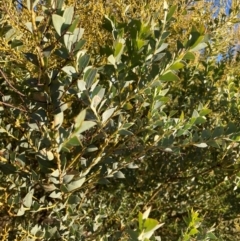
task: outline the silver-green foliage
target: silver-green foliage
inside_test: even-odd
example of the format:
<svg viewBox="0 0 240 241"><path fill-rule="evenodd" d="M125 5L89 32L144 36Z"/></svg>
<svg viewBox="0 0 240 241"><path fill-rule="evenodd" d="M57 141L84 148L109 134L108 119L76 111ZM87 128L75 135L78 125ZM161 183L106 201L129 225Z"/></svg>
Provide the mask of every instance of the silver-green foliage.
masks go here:
<svg viewBox="0 0 240 241"><path fill-rule="evenodd" d="M209 106L216 107L206 98L196 99L198 89L194 89L194 78L201 76L201 69L196 70L192 63L197 52L206 48L209 44L202 29L193 28L191 37L179 46L176 52L169 51L168 44L171 23L177 6L165 6L168 10L163 9L164 20L157 22L150 20L144 23L135 18L126 23L117 23L114 18L105 16L104 28L113 33L113 45L103 47L98 55L90 55L84 50L83 29L79 27L79 18L75 16L73 7L63 7L62 2L52 10L48 2L42 6L36 0L32 6L27 0L28 9L42 7L42 16L36 16L32 23L25 23L30 35L39 41L35 51L21 53L32 69L16 66L22 77L12 87L8 66L2 68L3 90L0 125L1 165L1 202L5 208L0 211L10 217L10 235L15 238L20 237L25 240L126 240L160 240L152 234L158 229L162 240L172 240L180 235L179 240L188 240L199 235L200 240L214 240L215 236L210 228L203 228L208 224L214 225L208 218L205 225L196 212L192 211L185 225L183 221L193 207L207 213L211 192L219 183L224 182L223 188L232 188L226 177L232 178L237 172L228 170L218 174L219 166L225 168L221 161L213 158L212 154L217 155L218 151L223 153L222 158L231 154L230 151L237 147L239 139L239 128L236 123L218 124L211 115L215 111ZM153 212L162 225L155 219L148 218L149 209L143 214L139 213L138 228L135 219L139 211L151 205L158 205ZM209 83L201 82L207 85L199 89L199 93L209 89L209 95L222 97L223 93L216 93L217 89ZM212 67L216 72L219 67L205 61L206 69ZM98 56L105 57L106 63L96 64ZM178 84L184 86L187 81L186 89L177 89ZM7 38L9 29L1 38ZM220 207L222 214L226 206ZM181 219L181 224L177 224L177 218ZM216 189L215 198L220 190ZM230 167L237 168L237 163ZM176 228L176 235L171 233Z"/></svg>

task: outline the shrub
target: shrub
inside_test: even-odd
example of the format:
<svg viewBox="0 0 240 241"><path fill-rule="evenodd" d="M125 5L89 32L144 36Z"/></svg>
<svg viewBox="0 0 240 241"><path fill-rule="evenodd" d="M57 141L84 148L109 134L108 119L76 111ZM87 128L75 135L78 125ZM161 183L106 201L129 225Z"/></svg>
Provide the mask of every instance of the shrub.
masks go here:
<svg viewBox="0 0 240 241"><path fill-rule="evenodd" d="M230 62L226 56L219 64L212 58L220 51L218 26L213 27L211 37L199 19L192 23L188 22L190 30L181 35L179 30L181 7L173 2L158 5L162 13L156 18L148 4L152 18L134 13L130 6L130 15L124 15L121 7L116 17L108 15L96 17L98 21L103 17L103 25L97 25L104 37L96 49L92 40L94 28L87 32L88 41L84 40L84 30L80 25L87 15L81 16L76 15L80 9L91 7L92 2L76 6L64 1L34 1L18 2L16 8L10 1L2 4L1 39L2 56L1 79L0 139L1 151L1 190L2 240L148 240L178 240L216 240L215 231L218 238L230 239L237 234L231 228L228 235L224 234L227 220L237 219L239 161L238 152L239 132L238 115L239 105L237 89L238 81L236 62ZM223 29L234 19L235 14L222 21ZM225 49L233 44L231 39L226 42ZM150 211L153 218L148 218Z"/></svg>

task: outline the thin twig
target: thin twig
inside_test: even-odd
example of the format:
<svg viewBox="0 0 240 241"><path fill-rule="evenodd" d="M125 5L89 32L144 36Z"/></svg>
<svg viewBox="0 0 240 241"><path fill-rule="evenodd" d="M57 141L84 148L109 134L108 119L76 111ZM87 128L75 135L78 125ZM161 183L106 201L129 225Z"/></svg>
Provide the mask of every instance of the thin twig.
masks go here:
<svg viewBox="0 0 240 241"><path fill-rule="evenodd" d="M25 96L25 95L17 90L11 83L8 79L4 72L3 72L1 68L0 67L0 72L3 77L10 87L17 93L21 96Z"/></svg>
<svg viewBox="0 0 240 241"><path fill-rule="evenodd" d="M17 109L18 109L26 113L27 113L29 112L19 107L14 106L8 103L0 101L0 104L4 104L3 105Z"/></svg>

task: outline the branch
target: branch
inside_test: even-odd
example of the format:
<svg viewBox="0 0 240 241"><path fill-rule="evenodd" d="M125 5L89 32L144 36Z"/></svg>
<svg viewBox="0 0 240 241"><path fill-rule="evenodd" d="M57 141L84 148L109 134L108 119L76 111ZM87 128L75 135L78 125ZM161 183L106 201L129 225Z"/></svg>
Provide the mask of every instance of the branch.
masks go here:
<svg viewBox="0 0 240 241"><path fill-rule="evenodd" d="M15 92L21 96L25 96L25 95L17 90L11 83L1 68L0 67L0 72L3 77L8 84L13 90Z"/></svg>

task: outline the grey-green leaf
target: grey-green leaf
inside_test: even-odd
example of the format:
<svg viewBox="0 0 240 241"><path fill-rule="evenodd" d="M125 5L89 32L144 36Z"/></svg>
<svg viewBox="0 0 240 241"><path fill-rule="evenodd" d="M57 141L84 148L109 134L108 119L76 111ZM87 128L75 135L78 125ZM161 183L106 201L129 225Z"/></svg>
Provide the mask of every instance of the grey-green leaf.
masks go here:
<svg viewBox="0 0 240 241"><path fill-rule="evenodd" d="M197 144L194 144L194 146L196 146L200 148L206 148L208 145L205 143L201 143Z"/></svg>
<svg viewBox="0 0 240 241"><path fill-rule="evenodd" d="M111 117L114 112L116 108L116 107L112 108L111 108L105 111L102 115L102 123L104 123Z"/></svg>
<svg viewBox="0 0 240 241"><path fill-rule="evenodd" d="M64 119L64 115L63 112L61 112L59 113L55 115L54 114L54 119L53 124L54 128L59 129L62 124Z"/></svg>
<svg viewBox="0 0 240 241"><path fill-rule="evenodd" d="M28 208L30 208L32 204L32 200L34 191L32 188L32 190L28 192L26 196L24 197L23 202L24 206Z"/></svg>
<svg viewBox="0 0 240 241"><path fill-rule="evenodd" d="M65 19L62 17L58 15L54 14L52 16L53 25L55 29L59 36L61 36L62 32L62 27L65 22Z"/></svg>
<svg viewBox="0 0 240 241"><path fill-rule="evenodd" d="M125 178L125 175L120 171L117 172L112 175L116 178L121 179Z"/></svg>
<svg viewBox="0 0 240 241"><path fill-rule="evenodd" d="M82 110L74 120L75 124L75 128L77 128L81 126L86 116L86 109L85 109L83 110Z"/></svg>
<svg viewBox="0 0 240 241"><path fill-rule="evenodd" d="M68 191L69 192L70 192L81 187L84 183L86 179L87 178L83 177L79 179L79 180L71 182L71 183L66 186Z"/></svg>
<svg viewBox="0 0 240 241"><path fill-rule="evenodd" d="M90 60L90 55L86 54L82 56L78 59L78 66L79 72L82 72L87 66Z"/></svg>
<svg viewBox="0 0 240 241"><path fill-rule="evenodd" d="M84 75L84 80L86 83L86 88L89 89L92 85L95 79L97 73L97 69L93 68L89 69L88 69Z"/></svg>
<svg viewBox="0 0 240 241"><path fill-rule="evenodd" d="M74 13L74 9L72 5L71 7L66 8L64 12L63 17L65 20L65 24L71 24L72 22L73 17Z"/></svg>
<svg viewBox="0 0 240 241"><path fill-rule="evenodd" d="M91 128L96 125L96 123L92 121L84 121L80 127L81 128L77 128L76 133L79 134L85 131L90 129Z"/></svg>

